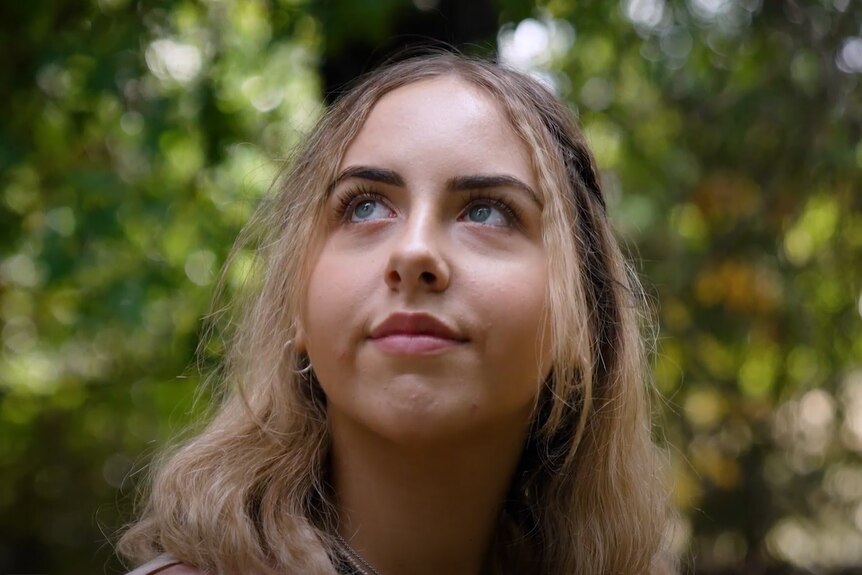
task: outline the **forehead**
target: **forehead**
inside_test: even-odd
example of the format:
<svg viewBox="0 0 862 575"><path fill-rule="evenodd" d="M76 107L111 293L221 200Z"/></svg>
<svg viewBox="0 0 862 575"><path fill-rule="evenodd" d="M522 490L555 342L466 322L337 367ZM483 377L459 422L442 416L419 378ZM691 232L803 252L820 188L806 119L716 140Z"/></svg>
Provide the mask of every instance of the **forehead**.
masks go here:
<svg viewBox="0 0 862 575"><path fill-rule="evenodd" d="M467 173L505 173L525 180L536 189L530 151L515 131L502 105L482 89L454 76L442 76L415 82L398 88L386 94L375 104L361 129L349 146L341 163L341 169L353 165L379 165L417 176L428 175L435 171L456 175Z"/></svg>

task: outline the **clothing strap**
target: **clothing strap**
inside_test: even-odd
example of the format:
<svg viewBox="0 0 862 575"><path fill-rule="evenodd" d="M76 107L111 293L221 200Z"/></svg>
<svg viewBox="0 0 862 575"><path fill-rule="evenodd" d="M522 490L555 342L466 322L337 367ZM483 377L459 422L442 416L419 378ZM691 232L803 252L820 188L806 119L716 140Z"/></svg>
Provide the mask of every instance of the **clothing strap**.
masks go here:
<svg viewBox="0 0 862 575"><path fill-rule="evenodd" d="M182 562L167 554L163 554L129 572L127 575L154 575L172 566L180 564Z"/></svg>

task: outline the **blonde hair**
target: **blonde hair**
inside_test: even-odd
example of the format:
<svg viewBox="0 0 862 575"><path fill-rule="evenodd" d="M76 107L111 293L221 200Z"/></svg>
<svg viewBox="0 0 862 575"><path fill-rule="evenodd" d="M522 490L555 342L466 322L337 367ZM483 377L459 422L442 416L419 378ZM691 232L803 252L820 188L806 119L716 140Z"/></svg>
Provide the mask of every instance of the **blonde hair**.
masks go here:
<svg viewBox="0 0 862 575"><path fill-rule="evenodd" d="M594 158L566 106L535 79L496 64L446 53L408 59L376 71L343 96L327 111L279 182L276 195L263 203L231 253L235 254L258 233L263 266L260 288L241 312L237 326L227 339L227 354L220 379L226 392L213 418L199 434L164 454L155 465L150 490L140 518L121 536L119 552L141 562L164 552L212 573L334 573L334 514L327 482L328 437L325 398L312 372L302 372L308 360L290 345L304 289L312 251L328 187L346 150L377 101L390 90L428 78L453 75L483 90L501 106L530 151L544 200L543 233L550 269L549 311L554 345L553 368L540 391L529 436L498 525L488 568L493 573L580 574L642 574L666 568L662 543L670 512L661 470L662 456L652 442L644 338L641 328L642 292L611 231Z"/></svg>

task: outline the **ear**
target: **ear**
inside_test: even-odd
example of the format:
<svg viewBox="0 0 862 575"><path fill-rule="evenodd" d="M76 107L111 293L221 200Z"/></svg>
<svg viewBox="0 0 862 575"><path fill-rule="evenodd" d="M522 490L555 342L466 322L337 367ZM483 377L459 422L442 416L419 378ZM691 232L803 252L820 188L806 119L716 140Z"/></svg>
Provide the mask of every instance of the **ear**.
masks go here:
<svg viewBox="0 0 862 575"><path fill-rule="evenodd" d="M294 319L295 333L293 338L295 351L300 354L306 353L307 349L306 345L307 341L306 335L302 321L298 318Z"/></svg>

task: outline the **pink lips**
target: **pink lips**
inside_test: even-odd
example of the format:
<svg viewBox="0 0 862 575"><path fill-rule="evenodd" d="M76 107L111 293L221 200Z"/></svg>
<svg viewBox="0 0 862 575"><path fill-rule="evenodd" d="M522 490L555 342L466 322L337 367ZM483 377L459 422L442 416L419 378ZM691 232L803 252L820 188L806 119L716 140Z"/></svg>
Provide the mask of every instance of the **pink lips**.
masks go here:
<svg viewBox="0 0 862 575"><path fill-rule="evenodd" d="M431 315L423 313L408 313L401 312L392 314L371 330L370 338L377 347L383 351L395 354L430 354L443 351L463 344L468 339L442 321Z"/></svg>

